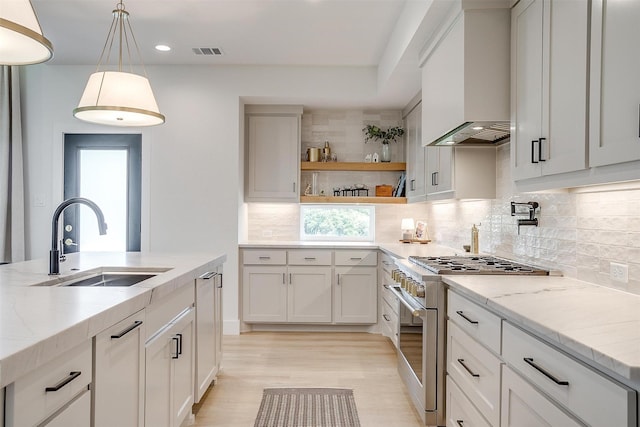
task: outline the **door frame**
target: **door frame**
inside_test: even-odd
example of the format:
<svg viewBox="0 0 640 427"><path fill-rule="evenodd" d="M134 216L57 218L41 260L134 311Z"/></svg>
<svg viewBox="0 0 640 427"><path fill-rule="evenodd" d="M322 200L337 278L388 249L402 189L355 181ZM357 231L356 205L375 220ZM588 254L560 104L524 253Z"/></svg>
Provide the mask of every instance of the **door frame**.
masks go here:
<svg viewBox="0 0 640 427"><path fill-rule="evenodd" d="M138 133L105 133L69 132L63 134L62 142L63 154L62 168L63 178L62 182L64 199L79 196L79 181L71 173L77 171L78 159L79 150L86 149L121 150L125 149L128 153L127 179L128 183L127 194L127 244L126 251L141 251L142 229L142 135ZM73 205L64 210L64 223L75 222L75 217L79 211L79 205ZM74 242L78 241L76 232L79 230L63 231L63 239L71 238ZM69 252L76 252L75 248L70 248Z"/></svg>

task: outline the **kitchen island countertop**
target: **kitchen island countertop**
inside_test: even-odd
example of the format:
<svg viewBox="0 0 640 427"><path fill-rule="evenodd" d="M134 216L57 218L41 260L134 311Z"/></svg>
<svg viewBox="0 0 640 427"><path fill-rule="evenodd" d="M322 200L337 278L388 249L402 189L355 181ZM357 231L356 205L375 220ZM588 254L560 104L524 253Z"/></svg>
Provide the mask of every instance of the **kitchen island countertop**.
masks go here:
<svg viewBox="0 0 640 427"><path fill-rule="evenodd" d="M53 277L48 275L48 259L40 259L0 266L0 387L6 386L22 375L38 367L116 323L142 309L227 259L225 254L199 254L189 255L133 253L80 253L67 255L67 261L61 264L61 276ZM93 271L119 269L148 270L163 272L157 276L129 287L60 287L55 284L79 275L87 275Z"/></svg>

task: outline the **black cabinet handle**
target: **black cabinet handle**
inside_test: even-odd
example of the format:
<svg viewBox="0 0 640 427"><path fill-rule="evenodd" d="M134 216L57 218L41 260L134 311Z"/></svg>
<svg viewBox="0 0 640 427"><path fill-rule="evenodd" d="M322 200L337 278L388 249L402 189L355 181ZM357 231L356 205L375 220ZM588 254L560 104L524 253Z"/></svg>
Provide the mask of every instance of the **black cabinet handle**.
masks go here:
<svg viewBox="0 0 640 427"><path fill-rule="evenodd" d="M73 371L69 373L69 375L54 386L48 387L45 388L45 392L55 392L61 389L65 386L71 382L76 378L81 375L81 371Z"/></svg>
<svg viewBox="0 0 640 427"><path fill-rule="evenodd" d="M171 357L173 359L178 359L179 357L179 343L180 339L176 336L171 338L172 342L176 343L175 344L175 354L172 354Z"/></svg>
<svg viewBox="0 0 640 427"><path fill-rule="evenodd" d="M456 311L457 314L467 321L472 324L478 324L479 322L475 320L473 320L466 316L463 311Z"/></svg>
<svg viewBox="0 0 640 427"><path fill-rule="evenodd" d="M456 424L457 423L459 427L464 427L464 421L462 420L456 420Z"/></svg>
<svg viewBox="0 0 640 427"><path fill-rule="evenodd" d="M463 366L466 371L473 377L476 378L480 376L479 374L475 373L464 363L464 359L457 359L458 363Z"/></svg>
<svg viewBox="0 0 640 427"><path fill-rule="evenodd" d="M543 368L538 365L534 362L533 358L526 358L526 357L522 359L528 364L541 373L549 379L558 385L567 386L569 385L569 382L564 380L560 380L558 379L550 373Z"/></svg>
<svg viewBox="0 0 640 427"><path fill-rule="evenodd" d="M181 355L182 353L182 347L183 335L181 334L176 334L179 339L178 342L178 355Z"/></svg>
<svg viewBox="0 0 640 427"><path fill-rule="evenodd" d="M223 274L221 273L216 276L220 278L219 279L217 286L219 288L223 288Z"/></svg>
<svg viewBox="0 0 640 427"><path fill-rule="evenodd" d="M203 279L207 280L212 278L218 274L215 272L207 272L205 273L199 277L199 279Z"/></svg>
<svg viewBox="0 0 640 427"><path fill-rule="evenodd" d="M539 162L535 160L535 146L538 141L539 143L539 140L535 140L531 141L531 163L537 163Z"/></svg>
<svg viewBox="0 0 640 427"><path fill-rule="evenodd" d="M435 186L439 185L438 182L438 178L439 172L434 172L434 176L435 180L434 184Z"/></svg>
<svg viewBox="0 0 640 427"><path fill-rule="evenodd" d="M134 321L134 323L130 326L119 333L117 334L111 335L110 339L117 339L121 338L138 327L144 323L141 321Z"/></svg>
<svg viewBox="0 0 640 427"><path fill-rule="evenodd" d="M316 257L306 257L303 259L310 261L315 261L316 259Z"/></svg>
<svg viewBox="0 0 640 427"><path fill-rule="evenodd" d="M546 141L546 138L539 138L538 141L538 155L539 161L543 162L547 160L543 158L542 153L542 145L543 141Z"/></svg>
<svg viewBox="0 0 640 427"><path fill-rule="evenodd" d="M415 179L413 179L409 182L411 183L410 185L410 189L411 191L415 191Z"/></svg>
<svg viewBox="0 0 640 427"><path fill-rule="evenodd" d="M269 260L272 258L269 256L259 256L259 259L262 260Z"/></svg>
<svg viewBox="0 0 640 427"><path fill-rule="evenodd" d="M383 318L387 321L390 321L391 320L389 316L387 314L383 314Z"/></svg>

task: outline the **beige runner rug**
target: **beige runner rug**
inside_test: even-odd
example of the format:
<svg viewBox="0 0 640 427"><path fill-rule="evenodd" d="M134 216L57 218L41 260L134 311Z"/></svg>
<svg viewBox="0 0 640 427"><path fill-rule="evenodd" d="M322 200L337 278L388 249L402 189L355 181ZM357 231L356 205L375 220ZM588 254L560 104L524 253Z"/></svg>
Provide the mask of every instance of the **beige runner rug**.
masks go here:
<svg viewBox="0 0 640 427"><path fill-rule="evenodd" d="M352 389L320 388L270 388L264 389L263 396L254 427L360 427L360 425Z"/></svg>

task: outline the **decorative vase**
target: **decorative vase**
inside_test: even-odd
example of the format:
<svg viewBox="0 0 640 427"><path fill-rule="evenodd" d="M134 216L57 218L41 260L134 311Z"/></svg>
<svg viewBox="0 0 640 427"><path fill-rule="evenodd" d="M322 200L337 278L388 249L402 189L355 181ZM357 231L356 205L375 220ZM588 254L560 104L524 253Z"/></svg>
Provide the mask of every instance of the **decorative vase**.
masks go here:
<svg viewBox="0 0 640 427"><path fill-rule="evenodd" d="M391 160L391 156L389 144L382 144L382 149L380 159L381 162L390 162Z"/></svg>

